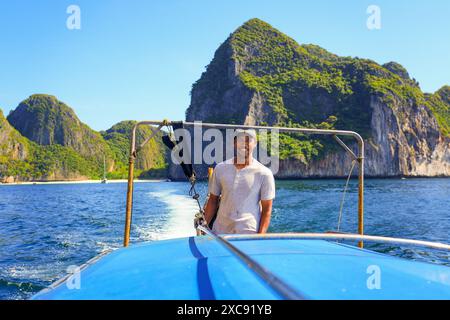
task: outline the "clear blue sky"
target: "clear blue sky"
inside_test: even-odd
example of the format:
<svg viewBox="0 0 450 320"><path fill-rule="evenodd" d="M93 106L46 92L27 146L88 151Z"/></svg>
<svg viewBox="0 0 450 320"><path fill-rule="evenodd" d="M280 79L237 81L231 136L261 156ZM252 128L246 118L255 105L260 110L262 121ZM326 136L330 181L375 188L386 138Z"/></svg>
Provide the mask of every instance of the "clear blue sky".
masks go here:
<svg viewBox="0 0 450 320"><path fill-rule="evenodd" d="M433 92L445 84L450 84L450 0L340 0L289 1L243 0L214 1L210 0L171 1L119 0L46 0L34 1L16 0L0 2L0 106L6 114L32 93L46 93L54 95L74 108L80 119L97 130L107 129L116 122L127 119L184 119L184 113L190 102L189 94L192 83L198 79L213 56L215 49L240 25L248 19L256 17L266 21L301 43L315 43L338 55L365 57L383 63L394 60L405 66L413 77L419 81L423 90ZM369 30L366 26L367 15L366 10L371 3L381 8L381 30ZM81 30L66 29L67 8L72 3L81 8Z"/></svg>

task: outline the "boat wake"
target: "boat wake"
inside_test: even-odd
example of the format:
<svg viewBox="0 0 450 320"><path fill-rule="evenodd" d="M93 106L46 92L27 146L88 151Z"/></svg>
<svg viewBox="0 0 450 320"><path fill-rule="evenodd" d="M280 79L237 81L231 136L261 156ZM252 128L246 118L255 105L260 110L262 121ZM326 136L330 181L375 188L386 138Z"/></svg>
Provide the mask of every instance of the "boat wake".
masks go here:
<svg viewBox="0 0 450 320"><path fill-rule="evenodd" d="M163 210L164 214L157 218L159 220L156 224L156 221L141 226L135 225L139 240L149 241L169 239L193 236L195 235L195 230L193 224L193 219L195 214L198 210L198 207L195 201L189 197L181 194L179 189L170 189L161 191L149 192L146 194L151 198L159 202L163 205Z"/></svg>

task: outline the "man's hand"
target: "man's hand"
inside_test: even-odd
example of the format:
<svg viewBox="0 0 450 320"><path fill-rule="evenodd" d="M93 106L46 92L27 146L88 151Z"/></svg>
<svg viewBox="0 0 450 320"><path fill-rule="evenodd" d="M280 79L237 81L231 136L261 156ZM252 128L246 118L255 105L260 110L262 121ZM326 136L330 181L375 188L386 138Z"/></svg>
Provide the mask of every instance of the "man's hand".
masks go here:
<svg viewBox="0 0 450 320"><path fill-rule="evenodd" d="M261 213L261 218L258 233L266 233L270 223L272 208L273 200L261 200L261 208L262 206Z"/></svg>
<svg viewBox="0 0 450 320"><path fill-rule="evenodd" d="M205 208L205 218L208 225L208 227L210 223L217 211L219 202L219 196L218 196L211 194L210 193L209 198L207 204Z"/></svg>

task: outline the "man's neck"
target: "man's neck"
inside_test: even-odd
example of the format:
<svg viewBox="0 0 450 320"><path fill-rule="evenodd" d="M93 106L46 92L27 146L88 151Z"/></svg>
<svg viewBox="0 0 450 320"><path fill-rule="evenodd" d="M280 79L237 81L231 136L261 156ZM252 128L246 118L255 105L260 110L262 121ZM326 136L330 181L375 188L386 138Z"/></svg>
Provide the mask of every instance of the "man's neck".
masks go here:
<svg viewBox="0 0 450 320"><path fill-rule="evenodd" d="M251 165L253 161L253 157L252 156L246 157L244 163L238 163L241 162L243 161L238 161L238 159L236 155L233 159L233 163L236 168L239 169L245 168L246 166ZM241 160L240 158L239 160Z"/></svg>

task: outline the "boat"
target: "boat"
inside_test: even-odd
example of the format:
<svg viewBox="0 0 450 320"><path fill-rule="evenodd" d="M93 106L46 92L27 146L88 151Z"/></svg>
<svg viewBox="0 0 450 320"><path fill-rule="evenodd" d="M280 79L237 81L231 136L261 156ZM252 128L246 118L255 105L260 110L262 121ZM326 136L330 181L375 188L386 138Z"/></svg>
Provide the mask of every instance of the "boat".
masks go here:
<svg viewBox="0 0 450 320"><path fill-rule="evenodd" d="M195 225L198 236L130 244L130 231L132 218L134 161L143 144L136 148L136 129L143 125L153 126L152 133L147 142L164 126L179 127L196 126L191 122L173 122L165 121L143 121L136 123L131 134L129 170L123 248L105 252L84 264L76 274L70 274L34 295L33 300L146 299L169 300L191 300L254 299L275 300L334 299L338 300L383 299L450 299L450 267L400 258L365 249L364 243L382 243L429 248L435 250L450 251L450 245L436 242L369 235L364 235L364 142L360 135L352 131L275 127L281 132L296 132L331 135L359 165L358 176L358 232L239 234L220 235L213 232L202 220L202 209L195 187L195 173L190 165L180 163L192 186L192 195L199 205L199 212L196 216ZM203 127L218 128L269 129L273 127L201 123ZM354 137L358 143L358 153L353 152L338 136ZM176 143L166 136L165 143L172 146ZM74 280L79 279L79 286L74 286Z"/></svg>
<svg viewBox="0 0 450 320"><path fill-rule="evenodd" d="M102 184L106 184L107 183L106 170L106 161L104 155L103 158L103 177L101 181Z"/></svg>

